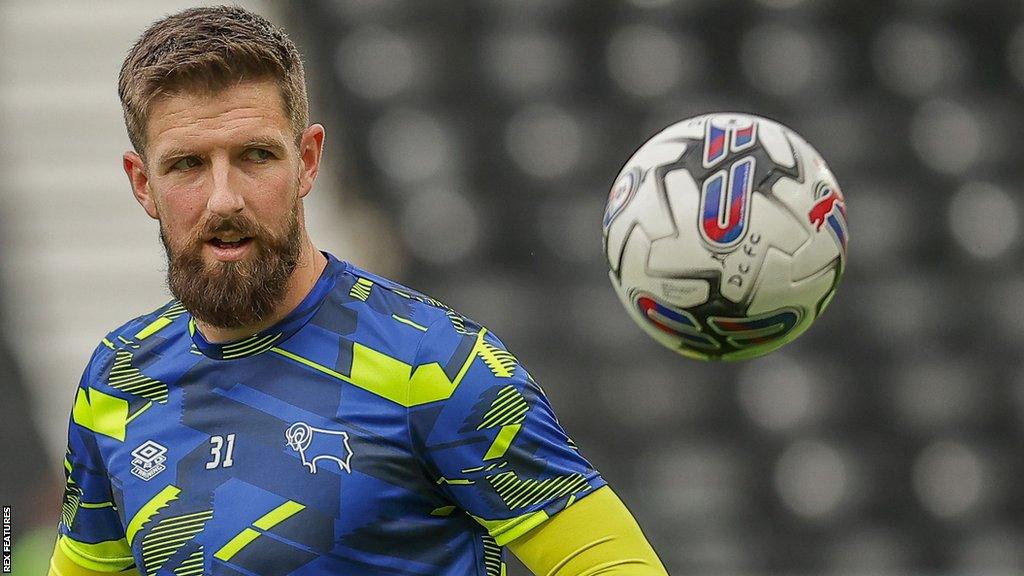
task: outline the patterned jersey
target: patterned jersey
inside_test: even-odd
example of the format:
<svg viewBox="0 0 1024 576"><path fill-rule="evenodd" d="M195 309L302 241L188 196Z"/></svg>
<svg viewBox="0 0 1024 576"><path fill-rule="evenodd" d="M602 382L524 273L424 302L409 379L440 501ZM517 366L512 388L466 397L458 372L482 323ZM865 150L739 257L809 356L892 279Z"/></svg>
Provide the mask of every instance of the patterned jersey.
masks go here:
<svg viewBox="0 0 1024 576"><path fill-rule="evenodd" d="M175 301L110 333L93 354L74 399L66 461L67 483L59 529L61 546L73 560L91 569L112 571L135 565L141 574L153 576L228 575L504 575L504 545L605 483L579 452L558 423L540 387L494 334L435 300L328 255L329 263L314 288L295 310L275 326L244 340L219 345L205 340L187 311Z"/></svg>

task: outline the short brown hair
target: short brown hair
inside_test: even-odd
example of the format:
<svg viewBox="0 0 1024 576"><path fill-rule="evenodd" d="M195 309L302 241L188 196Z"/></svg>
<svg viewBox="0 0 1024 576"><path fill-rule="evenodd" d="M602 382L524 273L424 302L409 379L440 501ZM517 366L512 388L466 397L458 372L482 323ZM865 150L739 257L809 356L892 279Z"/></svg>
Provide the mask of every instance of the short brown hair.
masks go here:
<svg viewBox="0 0 1024 576"><path fill-rule="evenodd" d="M149 105L158 97L187 90L203 90L215 93L243 79L273 79L279 87L286 114L290 120L297 140L308 123L308 103L302 59L296 47L283 31L261 16L235 6L216 6L191 8L156 21L144 32L129 52L121 68L118 87L129 138L136 151L144 156Z"/></svg>

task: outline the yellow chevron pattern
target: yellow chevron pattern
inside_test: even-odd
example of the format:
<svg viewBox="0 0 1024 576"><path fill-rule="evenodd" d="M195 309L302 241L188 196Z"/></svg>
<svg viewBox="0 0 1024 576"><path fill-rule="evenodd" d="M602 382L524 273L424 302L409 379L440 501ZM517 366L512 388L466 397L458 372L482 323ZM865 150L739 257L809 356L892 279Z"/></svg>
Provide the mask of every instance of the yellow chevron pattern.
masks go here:
<svg viewBox="0 0 1024 576"><path fill-rule="evenodd" d="M497 544L493 537L488 534L484 534L482 538L484 563L485 564L486 576L501 576L505 573L505 568L501 558L502 554L502 549Z"/></svg>
<svg viewBox="0 0 1024 576"><path fill-rule="evenodd" d="M398 295L405 298L414 300L447 310L451 310L447 305L433 298L424 295L407 293L398 289L393 288L392 291Z"/></svg>
<svg viewBox="0 0 1024 576"><path fill-rule="evenodd" d="M249 338L230 344L225 345L222 349L222 359L232 359L255 355L270 349L282 337L281 333L262 336L256 335Z"/></svg>
<svg viewBox="0 0 1024 576"><path fill-rule="evenodd" d="M167 403L168 391L166 384L142 374L139 369L132 366L133 354L126 350L116 350L115 359L109 375L108 385L125 393L136 395L163 404Z"/></svg>
<svg viewBox="0 0 1024 576"><path fill-rule="evenodd" d="M483 471L485 472L490 471L496 468L502 468L509 464L507 461L503 461L499 463L493 463L488 465L463 469L460 471L464 474L469 474Z"/></svg>
<svg viewBox="0 0 1024 576"><path fill-rule="evenodd" d="M493 373L498 377L503 377L507 378L512 376L518 363L515 357L507 351L490 343L483 341L478 349L478 353Z"/></svg>
<svg viewBox="0 0 1024 576"><path fill-rule="evenodd" d="M201 576L203 572L204 562L203 553L204 547L200 546L198 550L193 553L180 564L174 571L175 576Z"/></svg>
<svg viewBox="0 0 1024 576"><path fill-rule="evenodd" d="M69 531L73 522L81 503L82 494L82 489L75 484L74 480L68 477L61 512L61 522Z"/></svg>
<svg viewBox="0 0 1024 576"><path fill-rule="evenodd" d="M487 477L487 479L509 509L523 508L538 503L583 491L589 488L589 484L582 474L577 473L565 476L558 476L540 481L530 479L520 480L514 470L496 475Z"/></svg>
<svg viewBox="0 0 1024 576"><path fill-rule="evenodd" d="M181 302L175 302L172 306L168 307L164 312L151 323L135 334L135 339L140 340L144 339L153 334L161 330L187 311Z"/></svg>
<svg viewBox="0 0 1024 576"><path fill-rule="evenodd" d="M183 314L187 311L183 304L179 302L177 302L167 309L161 316L173 320L177 318Z"/></svg>
<svg viewBox="0 0 1024 576"><path fill-rule="evenodd" d="M360 277L352 287L349 293L350 297L365 301L369 298L373 284L373 281Z"/></svg>
<svg viewBox="0 0 1024 576"><path fill-rule="evenodd" d="M126 534L126 539L129 544L133 543L135 537L143 527L147 523L163 509L168 506L171 502L177 499L181 492L181 489L173 485L167 485L158 493L145 504L137 510L135 514L129 522L125 530Z"/></svg>
<svg viewBox="0 0 1024 576"><path fill-rule="evenodd" d="M342 374L332 369L283 349L275 347L272 351L327 375L349 383L406 407L416 406L449 398L464 378L470 366L477 356L477 349L481 346L486 330L482 328L473 347L469 350L461 368L452 380L437 361L421 365L414 370L411 365L355 342L351 368L349 375Z"/></svg>
<svg viewBox="0 0 1024 576"><path fill-rule="evenodd" d="M445 484L454 485L471 485L475 483L471 480L467 479L450 479L442 476L435 481L439 485Z"/></svg>
<svg viewBox="0 0 1024 576"><path fill-rule="evenodd" d="M446 313L454 328L460 334L471 335L475 334L469 330L465 326L464 318L461 315L454 311L449 309Z"/></svg>
<svg viewBox="0 0 1024 576"><path fill-rule="evenodd" d="M72 413L74 423L85 428L124 442L128 417L129 403L124 399L104 393L94 388L78 388Z"/></svg>
<svg viewBox="0 0 1024 576"><path fill-rule="evenodd" d="M523 423L528 409L527 402L521 393L514 386L510 385L505 387L500 391L487 412L477 430Z"/></svg>
<svg viewBox="0 0 1024 576"><path fill-rule="evenodd" d="M252 526L265 532L304 509L305 506L294 501L289 500L272 510L253 522ZM261 536L262 532L246 527L214 553L214 557L223 561L228 561L243 549Z"/></svg>
<svg viewBox="0 0 1024 576"><path fill-rule="evenodd" d="M169 558L189 540L203 529L206 523L213 515L213 510L204 510L198 512L165 518L159 521L143 538L141 550L144 565L149 575L154 576L163 566Z"/></svg>

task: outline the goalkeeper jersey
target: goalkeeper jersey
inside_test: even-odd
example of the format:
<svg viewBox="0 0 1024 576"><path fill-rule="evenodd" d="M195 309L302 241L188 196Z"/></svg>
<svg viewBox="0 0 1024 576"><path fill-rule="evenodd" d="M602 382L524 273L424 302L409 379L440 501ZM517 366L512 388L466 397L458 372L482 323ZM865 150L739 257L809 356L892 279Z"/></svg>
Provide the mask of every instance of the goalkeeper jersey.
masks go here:
<svg viewBox="0 0 1024 576"><path fill-rule="evenodd" d="M172 302L111 332L93 353L74 400L65 465L67 481L59 529L61 548L77 563L94 570L113 571L135 565L141 574L154 576L227 575L504 575L504 545L605 483L561 428L540 387L494 334L437 301L328 255L328 265L307 297L280 323L248 338L224 344L207 342L182 304Z"/></svg>

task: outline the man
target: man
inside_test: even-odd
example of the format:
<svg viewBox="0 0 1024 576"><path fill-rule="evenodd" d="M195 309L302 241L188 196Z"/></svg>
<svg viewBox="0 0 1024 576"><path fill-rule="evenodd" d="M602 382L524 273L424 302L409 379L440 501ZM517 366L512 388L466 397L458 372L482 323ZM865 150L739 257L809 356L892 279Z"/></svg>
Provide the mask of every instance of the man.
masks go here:
<svg viewBox="0 0 1024 576"><path fill-rule="evenodd" d="M62 576L116 573L183 576L203 574L501 575L506 546L537 574L665 574L664 569L629 512L563 432L539 387L493 333L432 299L316 250L306 232L302 201L316 180L325 128L309 123L303 68L297 49L283 33L261 17L234 7L189 9L154 23L132 48L122 68L118 87L133 148L122 160L137 201L159 224L174 301L111 332L94 352L77 391L69 431L66 494L50 574Z"/></svg>

